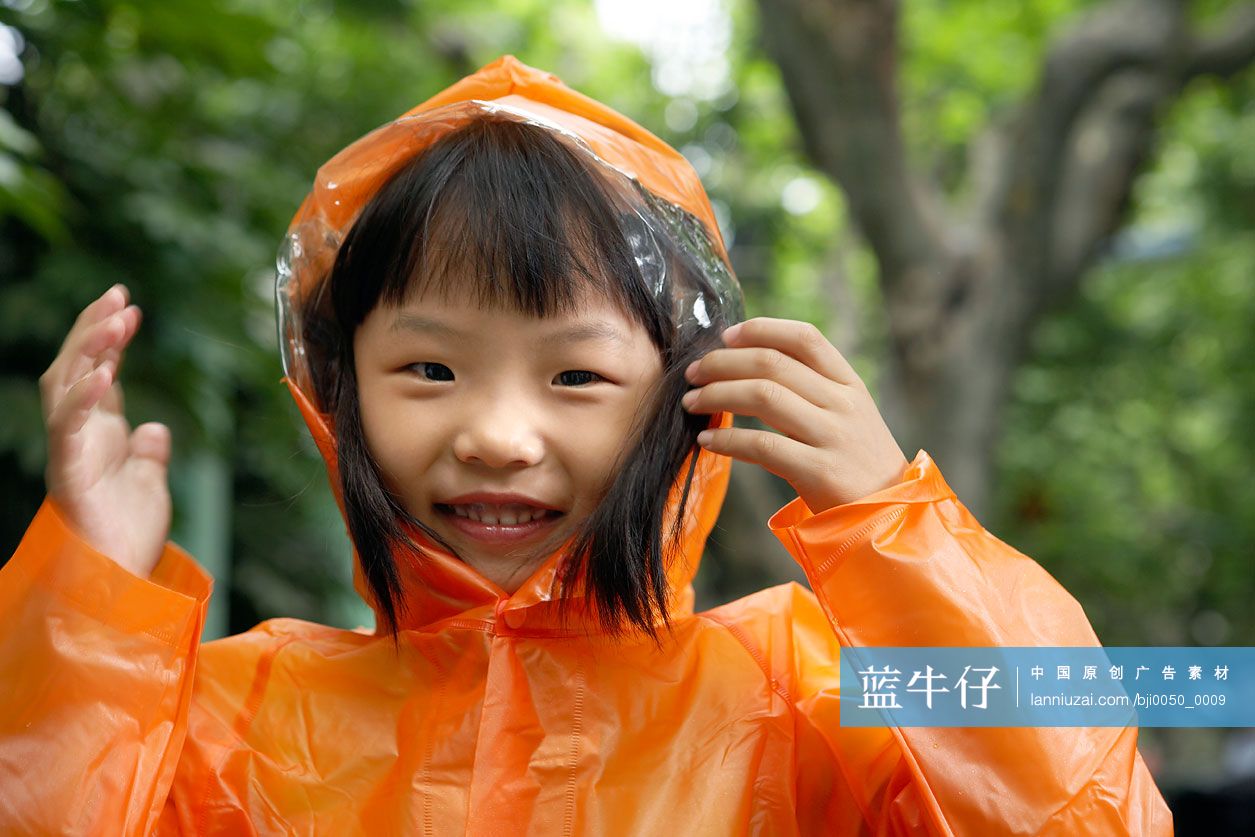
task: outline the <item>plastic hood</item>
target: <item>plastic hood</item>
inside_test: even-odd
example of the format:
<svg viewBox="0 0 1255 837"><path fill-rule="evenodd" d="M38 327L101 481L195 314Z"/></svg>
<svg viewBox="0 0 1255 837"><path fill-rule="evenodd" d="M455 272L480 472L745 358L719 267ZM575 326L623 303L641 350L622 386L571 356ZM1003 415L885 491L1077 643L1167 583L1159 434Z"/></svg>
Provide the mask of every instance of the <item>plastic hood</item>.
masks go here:
<svg viewBox="0 0 1255 837"><path fill-rule="evenodd" d="M645 280L655 284L655 292L671 294L675 315L701 327L713 305L741 319L741 297L710 203L694 170L681 154L628 118L570 88L552 74L527 66L506 54L342 150L319 169L313 187L290 224L277 263L276 299L280 346L287 385L326 464L329 482L344 516L331 418L316 402L300 334L300 306L325 280L338 246L365 204L392 174L435 139L480 114L490 113L545 126L594 159L619 181L634 229L626 231ZM442 624L490 623L498 620L542 634L562 634L552 602L557 593L556 577L563 550L555 551L512 596L417 531L410 532L425 554L425 560L397 556L405 593L399 629L438 630ZM706 453L699 458L684 523L682 553L667 567L673 616L692 614L693 586L704 544L721 508L730 472L730 459ZM664 274L655 255L661 236L699 268L700 282L685 285ZM584 610L582 588L575 589L567 632L582 633L590 630L589 614ZM370 605L375 606L353 549L355 588ZM670 487L669 516L673 520L680 484ZM732 416L723 412L712 417L710 426L729 426Z"/></svg>

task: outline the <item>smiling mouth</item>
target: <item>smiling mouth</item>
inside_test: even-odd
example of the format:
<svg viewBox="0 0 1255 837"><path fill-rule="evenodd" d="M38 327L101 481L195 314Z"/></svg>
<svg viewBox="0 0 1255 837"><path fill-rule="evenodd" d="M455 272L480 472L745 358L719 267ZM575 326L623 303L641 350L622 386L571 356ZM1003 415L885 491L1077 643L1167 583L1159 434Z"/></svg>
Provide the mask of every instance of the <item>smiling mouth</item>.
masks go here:
<svg viewBox="0 0 1255 837"><path fill-rule="evenodd" d="M506 505L478 504L463 504L453 505L436 503L434 507L447 524L464 536L486 547L511 547L539 539L547 535L565 514L559 511L517 504Z"/></svg>
<svg viewBox="0 0 1255 837"><path fill-rule="evenodd" d="M524 504L507 504L501 505L481 503L455 505L436 503L435 508L444 514L490 526L514 527L558 517L563 513L550 509L544 509Z"/></svg>

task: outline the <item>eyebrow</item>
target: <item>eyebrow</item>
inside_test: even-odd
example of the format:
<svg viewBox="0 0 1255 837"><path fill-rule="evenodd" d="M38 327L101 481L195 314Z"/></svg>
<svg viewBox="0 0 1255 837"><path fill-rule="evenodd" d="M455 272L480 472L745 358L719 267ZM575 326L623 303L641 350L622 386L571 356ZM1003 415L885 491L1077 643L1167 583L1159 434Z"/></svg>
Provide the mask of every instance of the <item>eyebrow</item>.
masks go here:
<svg viewBox="0 0 1255 837"><path fill-rule="evenodd" d="M467 336L464 332L439 321L408 312L402 312L394 319L390 331L395 332L404 331L452 340L464 340Z"/></svg>
<svg viewBox="0 0 1255 837"><path fill-rule="evenodd" d="M608 323L600 321L585 321L550 333L539 339L542 346L588 342L599 342L626 345L630 342L622 332ZM453 341L468 341L472 335L438 320L409 312L400 312L391 325L391 332L406 331Z"/></svg>

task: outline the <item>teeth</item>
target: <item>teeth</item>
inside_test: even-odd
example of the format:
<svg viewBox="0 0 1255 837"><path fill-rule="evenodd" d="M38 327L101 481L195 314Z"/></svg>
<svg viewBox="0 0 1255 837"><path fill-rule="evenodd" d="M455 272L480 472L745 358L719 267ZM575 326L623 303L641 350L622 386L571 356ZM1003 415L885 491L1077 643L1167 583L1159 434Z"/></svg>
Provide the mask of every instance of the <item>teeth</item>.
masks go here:
<svg viewBox="0 0 1255 837"><path fill-rule="evenodd" d="M491 525L519 525L544 517L549 511L521 505L508 505L504 506L482 504L452 505L451 507L456 515Z"/></svg>

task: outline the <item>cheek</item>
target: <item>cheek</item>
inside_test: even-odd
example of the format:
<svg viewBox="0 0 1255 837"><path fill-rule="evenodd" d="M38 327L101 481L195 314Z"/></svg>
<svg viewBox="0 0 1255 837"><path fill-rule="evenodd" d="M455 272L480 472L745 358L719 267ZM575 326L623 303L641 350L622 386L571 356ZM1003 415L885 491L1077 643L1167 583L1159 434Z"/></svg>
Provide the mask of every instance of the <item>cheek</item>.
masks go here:
<svg viewBox="0 0 1255 837"><path fill-rule="evenodd" d="M563 460L567 463L568 472L581 495L588 496L600 488L616 467L620 456L626 455L626 448L632 441L629 436L636 415L632 409L621 409L605 415L595 422L588 422L583 432L576 434L567 434L562 437Z"/></svg>
<svg viewBox="0 0 1255 837"><path fill-rule="evenodd" d="M425 421L413 403L400 399L383 396L365 385L359 391L359 405L364 439L373 457L394 487L410 484L426 472L435 456L440 434L431 420Z"/></svg>

